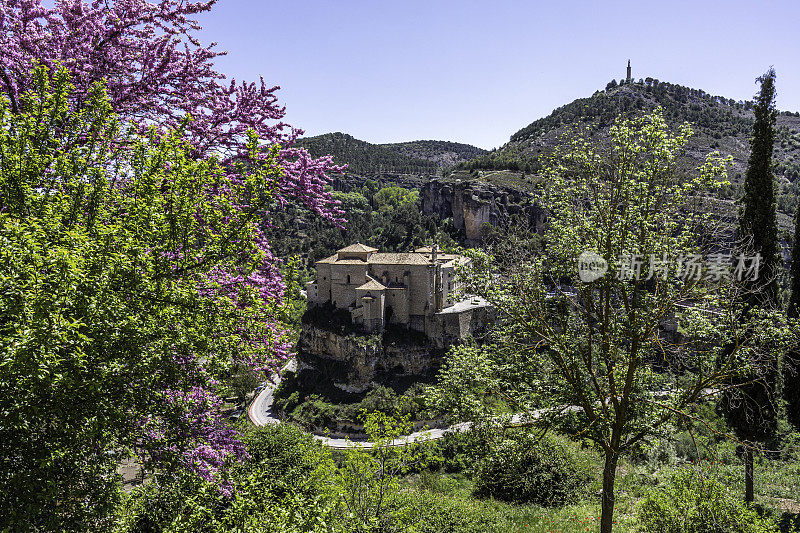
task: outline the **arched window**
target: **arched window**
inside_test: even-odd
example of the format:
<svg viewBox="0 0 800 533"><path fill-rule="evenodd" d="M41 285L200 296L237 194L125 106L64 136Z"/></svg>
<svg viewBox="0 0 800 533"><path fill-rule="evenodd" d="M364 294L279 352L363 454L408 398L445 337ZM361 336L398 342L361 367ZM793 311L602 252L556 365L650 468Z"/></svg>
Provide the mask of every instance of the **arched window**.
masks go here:
<svg viewBox="0 0 800 533"><path fill-rule="evenodd" d="M351 282L351 277L348 273L347 278L347 284L350 284Z"/></svg>

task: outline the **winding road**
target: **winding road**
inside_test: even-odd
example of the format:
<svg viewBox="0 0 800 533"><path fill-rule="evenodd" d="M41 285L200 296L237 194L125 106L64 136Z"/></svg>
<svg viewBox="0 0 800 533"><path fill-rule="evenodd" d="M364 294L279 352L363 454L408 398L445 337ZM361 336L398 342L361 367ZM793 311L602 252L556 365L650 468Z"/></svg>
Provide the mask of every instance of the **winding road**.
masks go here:
<svg viewBox="0 0 800 533"><path fill-rule="evenodd" d="M251 422L257 426L263 426L282 423L273 410L274 393L281 381L281 374L286 371L297 371L297 363L295 359L291 359L278 374L273 375L271 381L255 398L248 409L248 415ZM415 432L394 440L390 445L395 446L400 446L420 440L435 440L444 437L447 433L465 431L471 427L472 422L465 422L441 429L432 429ZM346 449L355 447L365 449L371 449L375 443L364 440L356 440L340 438L333 438L320 435L312 434L313 438L320 441L325 445L334 449ZM519 424L526 420L534 420L540 417L547 409L541 409L527 414L527 416L520 414L514 415L510 420L510 424ZM579 407L571 406L564 410L579 410Z"/></svg>
<svg viewBox="0 0 800 533"><path fill-rule="evenodd" d="M271 382L255 397L248 410L248 415L251 422L257 426L263 426L281 423L273 411L274 393L281 381L280 375L285 371L296 371L297 367L296 359L292 359L284 367L280 373L272 376ZM469 427L470 423L460 423L445 429L432 429L413 433L392 441L391 445L399 446L420 440L433 440L441 438L449 431L463 431ZM334 449L345 449L355 447L367 449L374 447L374 443L363 440L352 440L341 438L334 438L312 434L313 438L320 441L325 445Z"/></svg>
<svg viewBox="0 0 800 533"><path fill-rule="evenodd" d="M263 426L281 423L273 411L274 392L280 383L283 371L297 371L297 361L293 357L280 372L272 376L271 383L266 386L253 401L248 410L249 419L255 426ZM464 422L442 429L432 429L415 432L392 441L391 446L400 446L420 440L435 440L444 437L447 433L465 431L471 427L472 422ZM371 449L375 443L364 440L355 440L340 438L333 438L320 435L312 434L313 438L334 449L346 449L355 447L365 449ZM549 410L545 408L526 413L513 415L508 422L512 426L538 419ZM702 390L702 399L722 392L718 389L707 388ZM577 406L564 406L556 409L565 412L582 410ZM663 390L653 394L657 395L668 394L672 391Z"/></svg>

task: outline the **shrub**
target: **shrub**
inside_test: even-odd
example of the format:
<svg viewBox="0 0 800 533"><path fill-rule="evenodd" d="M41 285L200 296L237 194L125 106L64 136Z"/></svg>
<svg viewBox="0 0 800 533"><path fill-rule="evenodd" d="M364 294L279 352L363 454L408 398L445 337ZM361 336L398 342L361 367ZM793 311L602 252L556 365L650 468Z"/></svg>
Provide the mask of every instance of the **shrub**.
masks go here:
<svg viewBox="0 0 800 533"><path fill-rule="evenodd" d="M638 510L638 516L644 531L663 533L763 533L775 531L776 525L770 520L761 518L755 510L748 507L719 480L709 476L701 476L694 468L685 467L673 472L666 483L646 496L640 504Z"/></svg>
<svg viewBox="0 0 800 533"><path fill-rule="evenodd" d="M559 506L574 500L585 488L592 475L591 467L586 450L581 449L579 445L563 437L548 435L540 439L528 432L521 432L497 445L477 468L475 495L494 497L501 500L516 502L530 502L545 506Z"/></svg>
<svg viewBox="0 0 800 533"><path fill-rule="evenodd" d="M454 431L446 433L439 443L445 471L450 472L470 472L488 453L490 448L488 432L473 429L466 431Z"/></svg>
<svg viewBox="0 0 800 533"><path fill-rule="evenodd" d="M498 511L473 500L455 498L451 496L435 494L428 491L414 491L403 496L408 501L409 509L406 520L409 526L413 524L413 531L420 533L491 533L503 531L503 518Z"/></svg>
<svg viewBox="0 0 800 533"><path fill-rule="evenodd" d="M321 478L328 474L332 461L329 450L302 430L289 424L279 424L254 428L247 432L243 439L250 457L244 462L236 467L235 473L241 478L257 473L262 488L267 487L273 496L281 496L289 493L312 497L318 494L318 487L325 482Z"/></svg>
<svg viewBox="0 0 800 533"><path fill-rule="evenodd" d="M337 501L329 480L333 469L330 452L311 437L293 426L283 424L252 429L243 436L250 458L231 467L229 481L232 494L228 496L220 491L220 487L192 476L159 476L153 482L135 489L120 508L117 531L126 533L167 532L217 533L234 530L246 532L271 530L278 531L339 531L334 523ZM298 529L301 524L324 524L329 529Z"/></svg>

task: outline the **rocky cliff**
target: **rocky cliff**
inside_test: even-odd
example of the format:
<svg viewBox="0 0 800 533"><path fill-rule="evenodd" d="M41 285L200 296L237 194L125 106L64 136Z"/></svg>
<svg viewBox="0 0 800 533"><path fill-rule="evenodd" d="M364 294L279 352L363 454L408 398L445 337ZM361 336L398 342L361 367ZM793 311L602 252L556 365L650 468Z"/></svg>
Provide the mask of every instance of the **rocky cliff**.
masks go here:
<svg viewBox="0 0 800 533"><path fill-rule="evenodd" d="M427 215L436 215L441 219L452 218L455 229L463 230L469 243L476 243L481 241L483 225L502 226L509 223L515 215L541 233L547 218L547 213L536 201L535 197L530 193L511 188L497 186L475 181L464 181L460 180L448 181L433 179L424 184L421 188L422 211Z"/></svg>
<svg viewBox="0 0 800 533"><path fill-rule="evenodd" d="M359 333L345 333L306 322L303 327L298 343L298 362L304 371L310 371L325 375L337 388L350 393L364 392L378 384L390 383L398 378L414 376L430 376L439 366L444 350L410 331L403 334L386 333L371 335Z"/></svg>

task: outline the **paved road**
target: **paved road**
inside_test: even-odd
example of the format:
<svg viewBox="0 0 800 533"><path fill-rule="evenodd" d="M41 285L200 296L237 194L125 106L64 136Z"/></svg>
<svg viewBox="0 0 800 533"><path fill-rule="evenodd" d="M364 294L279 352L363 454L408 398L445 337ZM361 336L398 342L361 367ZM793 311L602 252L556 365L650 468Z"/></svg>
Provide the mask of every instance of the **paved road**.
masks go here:
<svg viewBox="0 0 800 533"><path fill-rule="evenodd" d="M280 374L274 374L272 378L272 383L265 387L253 401L248 411L249 418L254 425L259 426L281 423L273 411L274 392L281 380ZM444 437L447 433L465 431L471 427L472 422L464 422L442 429L432 429L415 432L392 441L392 446L399 446L420 440L435 440ZM334 449L345 449L353 447L368 449L373 447L374 443L363 440L352 440L326 437L321 435L312 435L314 439L318 440L327 446ZM548 409L539 409L523 415L517 414L511 417L509 423L513 425L528 421L536 420L546 413ZM291 359L280 372L297 370L297 363L295 359ZM702 398L714 395L721 391L715 389L704 389ZM577 411L582 408L575 406L564 406L561 411ZM669 394L670 391L661 391L655 395Z"/></svg>
<svg viewBox="0 0 800 533"><path fill-rule="evenodd" d="M274 393L280 381L280 374L272 375L272 382L263 389L254 400L248 410L248 417L255 426L262 426L281 423L273 409ZM419 440L430 439L437 439L443 437L446 431L462 430L468 425L460 424L447 429L433 429L425 431L415 432L393 442L392 445L401 445ZM350 440L339 438L332 438L319 435L313 435L314 438L335 449L345 449L349 447L372 448L373 442L357 440ZM284 367L281 372L290 371L296 371L297 367L296 359L292 359Z"/></svg>
<svg viewBox="0 0 800 533"><path fill-rule="evenodd" d="M248 417L255 426L262 426L281 423L273 410L274 393L281 380L280 374L274 374L270 383L255 398L248 410ZM464 422L442 429L432 429L415 432L392 441L391 445L399 446L420 440L434 440L442 438L449 432L456 432L465 431L473 425L469 422ZM345 449L353 447L368 449L373 447L374 443L364 440L351 440L340 438L333 438L320 435L312 435L314 439L318 440L327 446L334 449ZM290 371L296 371L297 367L296 359L292 359L284 367L281 372ZM533 420L539 418L546 410L542 409L528 414L526 419ZM510 421L511 424L518 424L524 421L523 415L513 415ZM579 407L571 407L566 410L577 410Z"/></svg>

